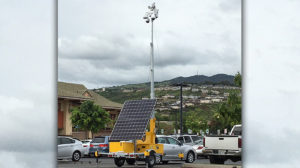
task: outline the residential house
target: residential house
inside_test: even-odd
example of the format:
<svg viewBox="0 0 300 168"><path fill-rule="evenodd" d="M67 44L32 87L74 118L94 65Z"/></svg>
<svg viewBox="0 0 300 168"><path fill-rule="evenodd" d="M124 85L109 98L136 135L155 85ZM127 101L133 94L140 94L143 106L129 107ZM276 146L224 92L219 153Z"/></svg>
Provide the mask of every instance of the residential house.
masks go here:
<svg viewBox="0 0 300 168"><path fill-rule="evenodd" d="M211 103L211 100L209 99L201 99L200 102L200 104L207 104Z"/></svg>
<svg viewBox="0 0 300 168"><path fill-rule="evenodd" d="M176 98L174 97L176 96L167 94L161 97L164 99L171 99Z"/></svg>
<svg viewBox="0 0 300 168"><path fill-rule="evenodd" d="M86 132L82 130L79 130L73 126L70 118L71 116L71 109L75 107L79 107L84 101L89 100L93 101L95 104L100 106L110 114L110 118L113 120L117 119L123 105L109 100L101 96L95 92L87 89L84 85L80 84L69 83L61 82L57 82L58 100L58 135L63 135L75 137L81 139L92 138L91 132ZM113 127L113 123L109 123L107 128L99 132L94 134L94 136L99 135L110 135Z"/></svg>

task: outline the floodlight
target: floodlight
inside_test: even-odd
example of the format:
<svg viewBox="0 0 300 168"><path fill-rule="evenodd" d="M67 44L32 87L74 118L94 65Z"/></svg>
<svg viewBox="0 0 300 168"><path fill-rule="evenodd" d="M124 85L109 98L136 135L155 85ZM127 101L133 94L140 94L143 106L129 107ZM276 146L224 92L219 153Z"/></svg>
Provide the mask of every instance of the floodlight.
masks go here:
<svg viewBox="0 0 300 168"><path fill-rule="evenodd" d="M156 3L152 3L152 5L150 6L148 6L148 8L150 11L145 13L144 17L142 18L146 20L146 23L149 23L151 18L151 21L154 21L157 17L158 19L158 9L156 9L155 4Z"/></svg>

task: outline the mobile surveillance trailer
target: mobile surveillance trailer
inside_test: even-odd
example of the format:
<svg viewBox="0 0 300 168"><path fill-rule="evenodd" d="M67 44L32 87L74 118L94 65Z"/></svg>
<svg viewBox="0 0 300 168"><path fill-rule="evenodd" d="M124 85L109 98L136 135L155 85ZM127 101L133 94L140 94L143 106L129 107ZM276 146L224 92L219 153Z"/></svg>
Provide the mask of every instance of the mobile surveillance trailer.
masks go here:
<svg viewBox="0 0 300 168"><path fill-rule="evenodd" d="M125 161L129 164L135 164L136 161L145 161L148 167L153 167L156 162L156 158L160 158L163 154L163 144L157 144L155 140L156 139L155 128L155 118L152 118L156 101L155 99L150 99L148 100L140 100L126 101L121 111L110 137L108 157L114 158L114 161L117 166L120 167L124 165ZM146 130L148 123L150 128L148 132Z"/></svg>
<svg viewBox="0 0 300 168"><path fill-rule="evenodd" d="M115 164L119 167L123 166L125 161L129 164L135 164L136 161L145 161L148 167L153 167L156 162L156 158L161 158L164 152L163 148L163 144L156 144L155 126L154 109L156 102L154 94L154 62L153 39L153 22L158 16L158 10L154 3L150 6L148 6L149 11L145 14L144 18L148 24L151 20L151 41L150 45L151 49L151 64L150 68L151 76L151 87L150 98L152 99L146 100L142 100L126 101L121 111L117 121L111 134L109 145L109 150L108 157L113 157ZM149 123L149 131L145 131Z"/></svg>

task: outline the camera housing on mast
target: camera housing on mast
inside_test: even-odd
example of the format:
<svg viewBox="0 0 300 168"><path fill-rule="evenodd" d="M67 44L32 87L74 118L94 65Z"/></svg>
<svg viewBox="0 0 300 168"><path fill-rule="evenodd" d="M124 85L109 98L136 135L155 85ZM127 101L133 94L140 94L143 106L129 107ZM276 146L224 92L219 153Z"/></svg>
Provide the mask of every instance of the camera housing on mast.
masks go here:
<svg viewBox="0 0 300 168"><path fill-rule="evenodd" d="M151 18L151 21L154 21L157 17L158 19L158 11L160 11L156 8L155 3L151 3L153 4L150 6L148 6L149 12L146 12L143 18L144 20L145 18L146 23L149 23Z"/></svg>

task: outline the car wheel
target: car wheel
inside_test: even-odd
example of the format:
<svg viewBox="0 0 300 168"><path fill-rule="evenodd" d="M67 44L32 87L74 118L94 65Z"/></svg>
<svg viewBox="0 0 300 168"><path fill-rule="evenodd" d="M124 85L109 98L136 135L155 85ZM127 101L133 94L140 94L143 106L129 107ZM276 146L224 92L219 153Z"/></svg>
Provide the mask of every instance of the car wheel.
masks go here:
<svg viewBox="0 0 300 168"><path fill-rule="evenodd" d="M191 152L188 152L186 159L186 163L193 163L195 161L195 157L193 152L189 151Z"/></svg>
<svg viewBox="0 0 300 168"><path fill-rule="evenodd" d="M154 152L149 153L151 154L146 158L146 164L148 164L147 168L148 167L149 168L153 168L154 164L155 166L156 161L156 157Z"/></svg>
<svg viewBox="0 0 300 168"><path fill-rule="evenodd" d="M79 151L75 151L72 156L72 160L75 161L79 161L81 157L81 155Z"/></svg>
<svg viewBox="0 0 300 168"><path fill-rule="evenodd" d="M125 159L126 158L114 158L114 162L116 166L120 167L124 165Z"/></svg>
<svg viewBox="0 0 300 168"><path fill-rule="evenodd" d="M161 156L160 155L156 155L156 159L155 164L160 164L161 160Z"/></svg>
<svg viewBox="0 0 300 168"><path fill-rule="evenodd" d="M126 159L127 164L132 165L134 165L136 161L135 159Z"/></svg>

